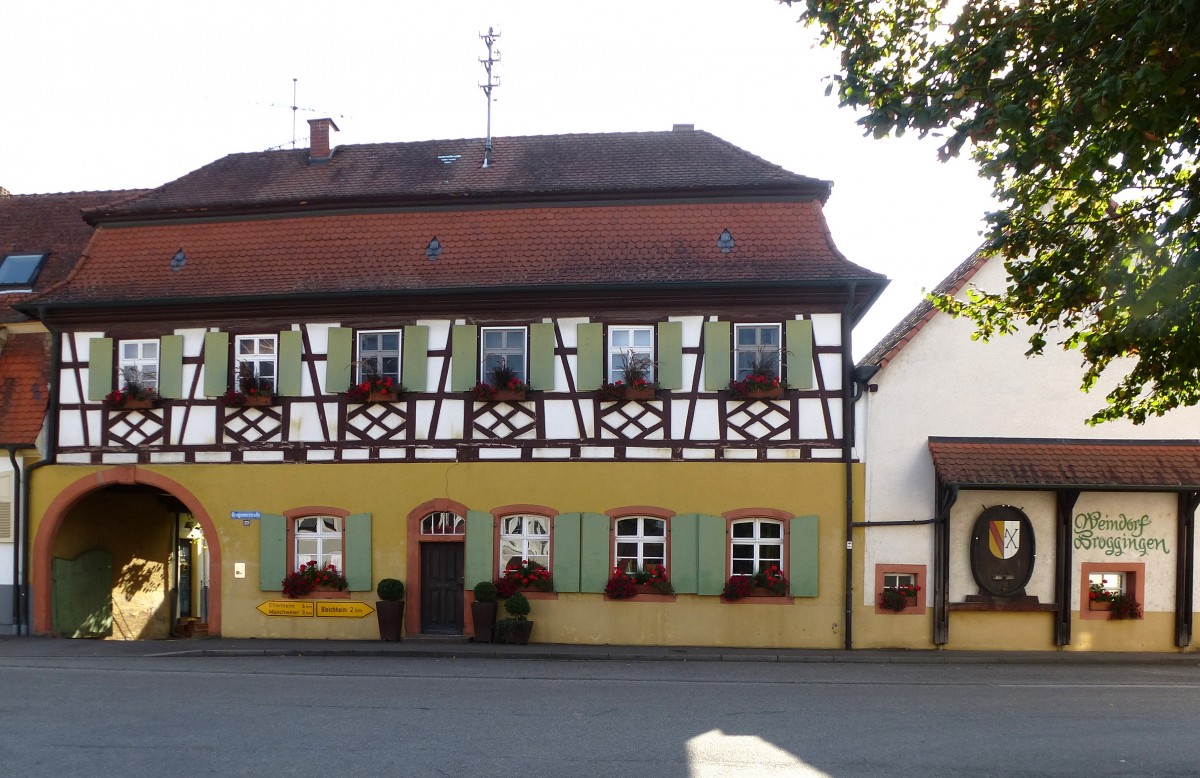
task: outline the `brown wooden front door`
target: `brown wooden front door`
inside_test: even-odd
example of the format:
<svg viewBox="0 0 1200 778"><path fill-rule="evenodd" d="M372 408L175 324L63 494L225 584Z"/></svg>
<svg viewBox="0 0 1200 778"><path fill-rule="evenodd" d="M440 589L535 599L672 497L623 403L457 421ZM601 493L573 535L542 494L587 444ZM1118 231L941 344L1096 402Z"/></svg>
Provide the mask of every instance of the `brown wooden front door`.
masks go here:
<svg viewBox="0 0 1200 778"><path fill-rule="evenodd" d="M422 543L421 549L421 633L462 635L464 626L463 602L464 598L464 545L460 543Z"/></svg>

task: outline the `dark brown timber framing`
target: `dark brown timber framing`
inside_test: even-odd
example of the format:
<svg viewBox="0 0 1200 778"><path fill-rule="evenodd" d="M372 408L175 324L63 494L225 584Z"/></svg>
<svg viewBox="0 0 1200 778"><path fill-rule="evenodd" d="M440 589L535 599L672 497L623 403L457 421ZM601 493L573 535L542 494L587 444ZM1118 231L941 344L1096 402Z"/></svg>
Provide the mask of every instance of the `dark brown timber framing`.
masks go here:
<svg viewBox="0 0 1200 778"><path fill-rule="evenodd" d="M949 583L950 527L950 512L958 497L958 488L955 484L944 483L939 479L936 484L935 493L936 504L935 509L936 522L935 527L934 567L933 575L934 597L933 643L937 646L945 645L948 641Z"/></svg>
<svg viewBox="0 0 1200 778"><path fill-rule="evenodd" d="M1176 568L1177 575L1176 588L1176 646L1182 648L1189 646L1191 642L1194 601L1193 596L1195 553L1195 521L1197 509L1200 505L1200 490L1191 492L1180 492L1178 496L1178 542L1179 556Z"/></svg>
<svg viewBox="0 0 1200 778"><path fill-rule="evenodd" d="M1059 646L1069 645L1071 640L1071 625L1072 611L1070 606L1073 586L1072 563L1073 514L1075 505L1080 494L1080 490L1057 490L1056 495L1056 538L1055 601L1057 605L1055 620L1055 644Z"/></svg>

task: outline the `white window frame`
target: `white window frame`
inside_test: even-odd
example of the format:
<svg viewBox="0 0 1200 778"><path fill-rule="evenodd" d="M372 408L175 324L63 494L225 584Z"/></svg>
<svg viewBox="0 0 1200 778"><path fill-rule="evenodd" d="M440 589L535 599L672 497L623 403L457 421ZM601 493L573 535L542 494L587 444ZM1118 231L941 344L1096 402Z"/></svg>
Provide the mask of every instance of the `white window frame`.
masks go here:
<svg viewBox="0 0 1200 778"><path fill-rule="evenodd" d="M119 340L118 345L118 388L123 390L128 370L135 370L139 385L144 388L151 388L157 390L159 381L160 343L158 339L138 339L134 340Z"/></svg>
<svg viewBox="0 0 1200 778"><path fill-rule="evenodd" d="M1108 571L1104 572L1099 572L1089 573L1088 580L1089 589L1094 584L1100 584L1105 591L1110 592L1115 595L1123 595L1127 594L1127 588L1128 584L1127 573L1116 571Z"/></svg>
<svg viewBox="0 0 1200 778"><path fill-rule="evenodd" d="M777 565L786 575L784 554L785 532L784 522L777 520L761 518L751 518L732 521L730 527L730 575L754 575L771 565ZM737 527L751 525L753 529L752 536L736 536ZM751 556L737 556L738 546L750 547ZM778 536L763 532L765 526L777 527ZM777 549L777 556L764 556L763 550L769 548ZM751 567L748 571L746 568L748 562Z"/></svg>
<svg viewBox="0 0 1200 778"><path fill-rule="evenodd" d="M615 516L613 529L614 539L613 552L614 568L618 568L627 573L633 573L639 570L645 570L652 565L666 565L667 545L667 520L650 516ZM647 545L661 545L661 554L647 556ZM661 527L661 534L646 533L647 528L650 523ZM621 553L622 545L635 547L635 554ZM633 532L628 531L632 525Z"/></svg>
<svg viewBox="0 0 1200 778"><path fill-rule="evenodd" d="M259 380L261 390L273 392L277 390L278 366L278 335L258 334L260 335L236 335L234 349L235 369L234 378L236 382L239 375L240 365L244 362L253 365L255 377ZM270 342L270 351L263 351L263 345ZM242 344L250 344L250 351L244 351ZM262 371L265 365L270 365L270 371Z"/></svg>
<svg viewBox="0 0 1200 778"><path fill-rule="evenodd" d="M465 535L466 527L465 521L462 517L451 511L435 511L422 518L420 529L421 534L427 536L458 536Z"/></svg>
<svg viewBox="0 0 1200 778"><path fill-rule="evenodd" d="M345 520L340 517L324 515L296 517L293 521L293 569L297 569L309 561L316 561L319 569L331 563L344 577L345 539ZM315 553L310 551L301 552L301 542L316 543ZM315 522L311 534L302 534L301 525L307 522ZM333 545L337 548L327 548Z"/></svg>
<svg viewBox="0 0 1200 778"><path fill-rule="evenodd" d="M646 325L638 325L632 326L622 325L608 327L608 381L612 383L625 380L624 361L632 356L645 355L647 359L647 380L651 382L655 381L654 348L655 327ZM635 342L637 335L644 335L648 343L639 344ZM625 339L625 344L620 344L615 341Z"/></svg>
<svg viewBox="0 0 1200 778"><path fill-rule="evenodd" d="M735 324L734 329L733 359L734 379L740 381L750 374L750 365L765 358L773 359L775 376L782 376L782 325L775 323L756 323L752 324ZM761 341L762 330L774 330L775 345L768 344L764 346ZM741 332L756 331L753 344L741 344Z"/></svg>
<svg viewBox="0 0 1200 778"><path fill-rule="evenodd" d="M480 381L488 382L496 362L489 363L489 357L499 355L513 371L514 375L523 383L528 383L528 332L526 326L516 327L480 327ZM504 344L498 348L487 346L488 334L502 333L506 335ZM517 334L520 339L520 346L516 347L509 344L507 334ZM521 360L521 369L514 368L510 360L511 356L519 356Z"/></svg>
<svg viewBox="0 0 1200 778"><path fill-rule="evenodd" d="M403 336L402 331L397 329L372 329L370 330L359 330L356 335L357 356L356 367L356 382L360 382L366 379L367 373L367 361L371 359L381 359L385 360L392 356L395 360L395 370L387 370L377 362L376 365L378 376L385 378L391 377L398 386L401 382ZM396 349L381 348L369 350L364 347L364 337L381 336L395 335L396 339Z"/></svg>
<svg viewBox="0 0 1200 778"><path fill-rule="evenodd" d="M498 550L498 572L502 576L509 561L515 557L520 559L538 563L550 570L550 558L551 518L537 514L517 513L500 516L500 540ZM537 527L531 528L531 520L539 521L544 532L536 531Z"/></svg>
<svg viewBox="0 0 1200 778"><path fill-rule="evenodd" d="M883 584L884 588L898 588L902 586L912 586L914 587L918 585L918 574L909 572L884 572L882 575Z"/></svg>

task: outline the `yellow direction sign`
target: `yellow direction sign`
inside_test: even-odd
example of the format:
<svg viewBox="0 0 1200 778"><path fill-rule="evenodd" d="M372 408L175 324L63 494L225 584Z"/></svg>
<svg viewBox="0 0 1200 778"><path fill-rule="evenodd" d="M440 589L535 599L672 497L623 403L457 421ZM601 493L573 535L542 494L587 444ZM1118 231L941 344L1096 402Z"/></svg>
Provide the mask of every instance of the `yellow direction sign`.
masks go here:
<svg viewBox="0 0 1200 778"><path fill-rule="evenodd" d="M362 618L374 612L374 608L364 602L347 600L317 600L316 605L316 616L323 617Z"/></svg>
<svg viewBox="0 0 1200 778"><path fill-rule="evenodd" d="M315 614L315 602L308 600L283 600L281 601L266 601L257 606L257 610L268 616L311 617Z"/></svg>

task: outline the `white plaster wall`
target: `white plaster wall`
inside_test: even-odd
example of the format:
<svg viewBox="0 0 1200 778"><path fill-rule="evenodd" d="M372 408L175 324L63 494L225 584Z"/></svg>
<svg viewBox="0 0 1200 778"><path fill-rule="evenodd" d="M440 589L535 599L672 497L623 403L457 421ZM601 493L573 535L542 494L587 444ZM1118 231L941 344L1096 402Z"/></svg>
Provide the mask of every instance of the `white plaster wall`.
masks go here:
<svg viewBox="0 0 1200 778"><path fill-rule="evenodd" d="M1049 345L1044 356L1026 358L1027 338L1018 334L983 342L971 340L972 324L937 313L873 380L879 391L867 393L859 404L859 441L866 463L866 517L871 521L930 519L934 512L934 471L927 443L930 436L1104 439L1194 439L1200 436L1200 407L1178 410L1140 426L1122 420L1089 427L1084 420L1104 404L1104 395L1115 379L1085 395L1079 388L1083 371L1078 354ZM974 282L983 288L997 289L1005 281L1002 264L993 260L976 275ZM932 565L932 546L912 546L912 559L888 558L889 562ZM879 550L873 548L882 530L868 530L868 559L879 558ZM1042 559L1054 537L1038 528L1039 555ZM972 500L978 514L978 498L963 492L958 501ZM952 553L967 554L955 536ZM900 529L924 537L929 528ZM1031 496L1022 496L1015 504L1032 502ZM974 592L968 565L965 572ZM961 591L952 587L952 600Z"/></svg>
<svg viewBox="0 0 1200 778"><path fill-rule="evenodd" d="M1127 492L1123 493L1082 493L1073 512L1073 562L1077 570L1080 562L1104 562L1109 563L1132 562L1146 564L1143 609L1149 611L1173 611L1175 606L1175 582L1176 568L1181 558L1178 547L1176 524L1178 504L1176 494ZM1098 514L1102 520L1118 520L1123 516L1149 523L1135 531L1092 529L1089 543L1087 530L1089 523L1084 516ZM1074 586L1072 594L1072 608L1079 609L1079 586Z"/></svg>
<svg viewBox="0 0 1200 778"><path fill-rule="evenodd" d="M1082 370L1078 354L1050 347L1042 357L1026 358L1027 341L1018 334L986 342L970 341L971 323L941 314L935 316L872 381L880 388L863 399L867 419L864 430L867 462L867 500L870 519L884 520L929 518L933 510L933 468L927 445L929 436L1014 437L1099 439L1175 439L1200 437L1200 408L1183 409L1138 426L1122 420L1089 427L1083 420L1103 405L1103 390L1085 394L1079 389ZM986 289L1003 281L1003 267L993 260L975 278Z"/></svg>

